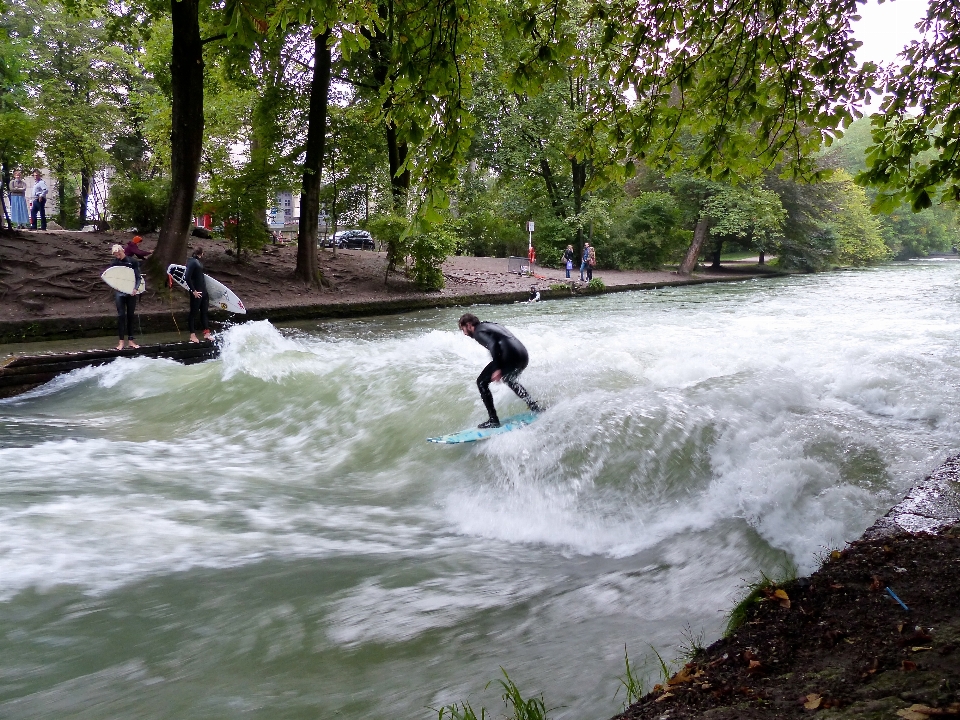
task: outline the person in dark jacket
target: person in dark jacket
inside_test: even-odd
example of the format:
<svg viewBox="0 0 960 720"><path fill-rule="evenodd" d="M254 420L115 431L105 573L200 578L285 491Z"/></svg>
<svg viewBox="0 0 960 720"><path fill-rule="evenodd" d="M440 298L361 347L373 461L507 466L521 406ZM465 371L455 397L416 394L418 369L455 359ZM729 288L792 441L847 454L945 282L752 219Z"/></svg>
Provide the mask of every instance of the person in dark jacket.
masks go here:
<svg viewBox="0 0 960 720"><path fill-rule="evenodd" d="M190 332L189 341L195 343L199 342L196 333L196 320L199 313L204 339L210 339L210 334L208 316L209 299L206 286L202 262L203 254L202 248L197 248L193 253L192 257L187 261L185 272L185 280L188 286L190 295L190 310L188 326Z"/></svg>
<svg viewBox="0 0 960 720"><path fill-rule="evenodd" d="M141 273L139 260L149 257L151 253L143 250L139 248L139 243L142 242L142 237L136 234L123 248L126 258L130 261L135 273L135 277L136 287L140 286Z"/></svg>
<svg viewBox="0 0 960 720"><path fill-rule="evenodd" d="M140 348L134 339L134 320L137 296L115 291L115 302L118 314L118 326L119 342L116 350L124 350L126 336L126 347L133 348ZM123 266L135 269L132 261L128 259L122 246L116 244L111 248L114 259L110 266Z"/></svg>
<svg viewBox="0 0 960 720"><path fill-rule="evenodd" d="M128 257L135 257L139 259L144 259L150 256L151 252L143 250L140 245L143 239L140 235L135 235L124 247L124 251Z"/></svg>
<svg viewBox="0 0 960 720"><path fill-rule="evenodd" d="M531 411L541 413L541 408L518 381L519 376L528 364L528 353L522 343L506 329L496 323L482 322L473 314L467 313L460 318L459 327L463 334L474 339L491 353L492 360L483 370L477 380L478 389L489 416L488 420L480 424L479 428L492 428L499 427L500 423L489 387L490 383L502 380L526 403Z"/></svg>

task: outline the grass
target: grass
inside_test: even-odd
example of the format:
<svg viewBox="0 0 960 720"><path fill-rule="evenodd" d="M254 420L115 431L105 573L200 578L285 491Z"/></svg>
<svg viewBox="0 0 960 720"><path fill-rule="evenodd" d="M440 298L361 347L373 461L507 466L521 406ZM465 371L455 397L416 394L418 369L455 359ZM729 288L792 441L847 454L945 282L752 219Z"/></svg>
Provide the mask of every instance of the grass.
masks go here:
<svg viewBox="0 0 960 720"><path fill-rule="evenodd" d="M485 709L481 706L480 715L478 716L468 702L464 701L461 706L456 703L438 709L438 720L443 720L448 717L451 720L486 720Z"/></svg>
<svg viewBox="0 0 960 720"><path fill-rule="evenodd" d="M542 694L539 698L535 697L524 699L516 684L510 679L506 671L500 667L505 678L497 681L503 690L502 698L508 709L512 708L513 713L508 720L547 720L547 709Z"/></svg>
<svg viewBox="0 0 960 720"><path fill-rule="evenodd" d="M622 688L626 691L626 696L622 706L624 711L631 705L641 699L645 694L642 680L638 675L635 668L631 664L628 656L626 643L624 649L625 673L623 676L617 677L621 684L614 696L614 701Z"/></svg>
<svg viewBox="0 0 960 720"><path fill-rule="evenodd" d="M734 607L729 614L724 636L728 637L745 622L753 605L759 602L767 595L766 591L776 588L796 578L796 568L790 564L785 564L777 575L777 579L772 579L761 571L759 580L746 583L743 587L745 593L743 597Z"/></svg>

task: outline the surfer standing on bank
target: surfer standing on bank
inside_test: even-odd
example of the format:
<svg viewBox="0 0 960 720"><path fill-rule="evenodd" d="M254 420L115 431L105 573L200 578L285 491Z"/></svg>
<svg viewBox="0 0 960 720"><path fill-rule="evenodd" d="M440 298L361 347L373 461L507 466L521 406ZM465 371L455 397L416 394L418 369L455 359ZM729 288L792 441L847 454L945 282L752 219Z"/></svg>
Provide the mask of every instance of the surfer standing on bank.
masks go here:
<svg viewBox="0 0 960 720"><path fill-rule="evenodd" d="M139 348L134 337L134 319L137 301L137 295L115 291L115 303L118 315L118 328L119 340L116 350L123 350L126 342L126 348ZM126 255L122 246L114 243L111 250L114 259L110 266L119 266L128 267L136 271L134 264ZM135 275L135 288L139 287L139 277Z"/></svg>
<svg viewBox="0 0 960 720"><path fill-rule="evenodd" d="M532 412L540 413L542 409L518 381L519 376L527 366L529 360L527 350L519 340L503 327L495 323L480 321L474 314L466 313L459 319L459 327L463 334L474 339L491 353L492 360L483 370L477 380L480 395L489 415L489 420L479 425L482 429L499 427L500 423L488 384L501 380L524 401Z"/></svg>
<svg viewBox="0 0 960 720"><path fill-rule="evenodd" d="M203 248L197 248L193 253L192 257L188 259L185 270L185 282L187 283L190 295L190 311L188 321L188 327L190 332L189 341L195 343L199 342L196 333L196 318L199 313L204 339L210 339L210 334L208 316L209 301L204 274L204 269L201 261L203 257Z"/></svg>

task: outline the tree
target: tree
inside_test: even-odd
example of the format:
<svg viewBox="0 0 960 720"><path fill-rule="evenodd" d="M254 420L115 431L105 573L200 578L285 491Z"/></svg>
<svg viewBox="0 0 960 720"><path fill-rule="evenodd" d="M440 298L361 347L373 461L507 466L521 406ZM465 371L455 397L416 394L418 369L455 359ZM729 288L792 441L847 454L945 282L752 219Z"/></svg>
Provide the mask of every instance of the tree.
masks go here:
<svg viewBox="0 0 960 720"><path fill-rule="evenodd" d="M909 44L902 53L904 64L890 80L886 88L888 94L873 121L873 146L868 150L867 168L857 179L880 189L875 203L880 209L893 210L904 200L916 211L932 206L934 199L960 201L960 97L957 79L960 75L960 6L951 0L930 0L926 16L920 26L922 38Z"/></svg>

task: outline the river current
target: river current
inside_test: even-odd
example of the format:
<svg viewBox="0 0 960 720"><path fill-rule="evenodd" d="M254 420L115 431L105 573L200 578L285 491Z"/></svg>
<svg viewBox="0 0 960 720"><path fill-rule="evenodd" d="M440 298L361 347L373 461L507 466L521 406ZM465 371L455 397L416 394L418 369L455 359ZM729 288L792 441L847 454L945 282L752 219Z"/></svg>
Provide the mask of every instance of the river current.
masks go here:
<svg viewBox="0 0 960 720"><path fill-rule="evenodd" d="M469 427L485 418L474 382L487 352L456 329L460 308L277 328L263 321L227 329L220 360L187 367L163 360L119 359L106 366L75 371L19 398L0 401L0 716L7 718L430 718L440 706L465 699L499 717L502 707L494 681L504 668L527 696L542 693L553 718L607 718L620 709L624 648L652 686L659 668L653 649L670 661L686 644L716 640L746 580L814 570L821 556L853 539L960 445L959 263L930 261L867 270L471 309L482 318L505 324L527 345L532 360L522 382L549 409L532 427L464 447L427 444L424 438ZM503 416L524 406L499 384L493 393Z"/></svg>

